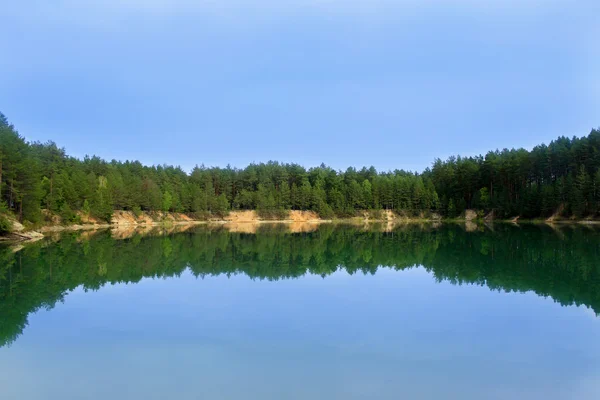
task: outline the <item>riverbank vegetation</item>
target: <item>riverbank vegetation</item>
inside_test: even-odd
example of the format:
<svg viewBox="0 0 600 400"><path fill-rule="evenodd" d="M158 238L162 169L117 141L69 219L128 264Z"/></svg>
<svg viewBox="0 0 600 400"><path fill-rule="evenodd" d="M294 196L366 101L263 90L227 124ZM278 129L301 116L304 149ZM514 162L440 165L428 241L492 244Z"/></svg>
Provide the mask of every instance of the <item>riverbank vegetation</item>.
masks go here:
<svg viewBox="0 0 600 400"><path fill-rule="evenodd" d="M507 149L488 152L485 156L469 157L451 157L444 161L437 158L431 167L420 173L401 170L376 171L375 167L337 171L325 165L308 169L297 164L284 164L273 161L250 165L243 169L197 166L189 174L179 167L164 165L146 166L137 161L107 161L95 156L79 159L68 156L65 151L54 143L27 142L8 121L0 112L0 203L20 220L38 224L58 214L64 223L80 223L82 214L110 222L114 210L178 212L204 218L208 216L224 216L231 210L256 210L262 218L279 219L289 210L312 210L325 219L354 216L364 210L392 210L407 215L439 214L453 219L469 209L477 209L488 214L491 210L498 219L519 216L526 218L545 218L555 215L580 218L597 216L600 210L600 131L593 129L588 136L580 138L561 137L547 145L540 145L529 151L522 149Z"/></svg>

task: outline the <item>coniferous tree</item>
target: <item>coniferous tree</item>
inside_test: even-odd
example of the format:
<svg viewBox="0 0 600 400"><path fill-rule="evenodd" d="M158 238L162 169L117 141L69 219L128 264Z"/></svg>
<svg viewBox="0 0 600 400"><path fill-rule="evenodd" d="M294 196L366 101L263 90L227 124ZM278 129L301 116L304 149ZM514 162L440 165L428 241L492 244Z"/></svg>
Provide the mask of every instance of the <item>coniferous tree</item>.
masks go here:
<svg viewBox="0 0 600 400"><path fill-rule="evenodd" d="M410 214L435 211L454 218L470 207L493 212L497 217L506 218L518 215L531 218L546 217L556 214L567 217L597 217L600 210L600 131L592 130L589 135L581 138L560 137L546 145L537 146L530 151L522 149L505 149L488 152L484 157L450 157L444 161L436 158L431 167L419 174L400 170L377 172L374 167L337 171L324 165L308 169L299 165L270 162L250 165L243 169L197 166L188 174L178 167L165 165L145 166L136 161L106 161L94 156L81 160L70 157L54 143L27 142L0 112L0 204L21 220L38 222L45 216L60 214L66 222L78 220L78 211L103 219L110 219L113 210L164 211L221 215L232 209L255 209L281 217L288 210L313 210L324 216L353 216L370 209L385 209Z"/></svg>

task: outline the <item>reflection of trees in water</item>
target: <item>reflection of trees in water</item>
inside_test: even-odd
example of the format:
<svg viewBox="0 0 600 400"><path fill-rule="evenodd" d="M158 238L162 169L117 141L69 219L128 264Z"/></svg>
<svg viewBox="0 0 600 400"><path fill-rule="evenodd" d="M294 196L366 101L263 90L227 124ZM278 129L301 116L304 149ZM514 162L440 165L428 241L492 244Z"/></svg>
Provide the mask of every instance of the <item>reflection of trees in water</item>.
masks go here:
<svg viewBox="0 0 600 400"><path fill-rule="evenodd" d="M6 249L0 252L0 345L12 342L25 329L28 314L42 308L51 308L70 291L81 285L87 290L95 290L107 283L136 282L145 277L176 277L187 269L197 276L246 274L249 278L274 280L299 277L309 273L326 276L340 269L352 274L359 272L373 274L380 268L407 269L421 264L439 281L445 280L453 283L486 285L492 290L515 291L532 291L542 296L549 296L562 305L582 304L600 312L600 232L583 228L567 227L558 234L548 227L534 226L515 227L507 225L495 226L494 231L482 230L467 232L460 226L445 225L437 229L402 227L389 232L359 230L355 228L325 225L313 232L292 234L277 227L262 227L256 235L199 227L195 231L167 236L134 237L124 240L114 240L107 231L83 241L78 234L65 235L55 243L35 243L16 253Z"/></svg>

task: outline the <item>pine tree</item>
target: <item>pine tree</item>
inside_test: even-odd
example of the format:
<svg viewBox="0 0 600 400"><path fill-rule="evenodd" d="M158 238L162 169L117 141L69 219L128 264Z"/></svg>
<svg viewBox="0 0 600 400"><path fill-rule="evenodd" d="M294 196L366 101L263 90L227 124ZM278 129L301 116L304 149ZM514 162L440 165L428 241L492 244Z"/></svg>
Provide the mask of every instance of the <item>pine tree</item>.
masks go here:
<svg viewBox="0 0 600 400"><path fill-rule="evenodd" d="M167 212L171 209L173 201L173 197L169 191L165 191L163 194L162 205L162 211L166 213Z"/></svg>
<svg viewBox="0 0 600 400"><path fill-rule="evenodd" d="M573 214L577 217L582 217L586 213L587 209L587 195L588 177L585 169L583 165L582 165L579 170L578 174L573 185L572 190L570 196L570 203Z"/></svg>
<svg viewBox="0 0 600 400"><path fill-rule="evenodd" d="M455 217L456 217L457 213L455 205L453 199L450 199L448 204L447 211L447 215L452 218Z"/></svg>

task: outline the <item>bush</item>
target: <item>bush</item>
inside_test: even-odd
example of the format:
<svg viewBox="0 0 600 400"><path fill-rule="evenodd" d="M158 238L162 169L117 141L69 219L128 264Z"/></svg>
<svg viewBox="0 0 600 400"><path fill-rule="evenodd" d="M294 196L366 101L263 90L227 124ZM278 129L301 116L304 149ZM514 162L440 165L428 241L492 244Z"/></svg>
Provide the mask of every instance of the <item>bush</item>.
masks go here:
<svg viewBox="0 0 600 400"><path fill-rule="evenodd" d="M374 209L369 211L369 218L375 220L384 220L386 216L382 209Z"/></svg>
<svg viewBox="0 0 600 400"><path fill-rule="evenodd" d="M132 211L132 212L136 218L138 218L142 215L142 211L140 207L138 206L133 206Z"/></svg>
<svg viewBox="0 0 600 400"><path fill-rule="evenodd" d="M331 217L327 216L328 211L327 209L319 210L318 212L321 218L325 219L327 218L336 218L334 217L343 218L351 218L355 217L360 216L360 215L359 211L354 209L350 207L346 207L342 209L340 209L332 210L332 214Z"/></svg>
<svg viewBox="0 0 600 400"><path fill-rule="evenodd" d="M320 218L323 219L332 219L336 216L333 210L328 204L323 202L319 207L318 212Z"/></svg>
<svg viewBox="0 0 600 400"><path fill-rule="evenodd" d="M0 215L0 235L9 234L12 230L12 224L6 216L2 215Z"/></svg>
<svg viewBox="0 0 600 400"><path fill-rule="evenodd" d="M199 211L191 213L188 215L193 219L199 221L207 221L211 218L212 214L210 212L206 211Z"/></svg>
<svg viewBox="0 0 600 400"><path fill-rule="evenodd" d="M91 207L89 201L86 199L83 204L82 210L86 217L89 217L91 213Z"/></svg>
<svg viewBox="0 0 600 400"><path fill-rule="evenodd" d="M214 202L212 209L212 213L216 216L220 218L223 218L229 214L229 205L226 196L223 194L219 195Z"/></svg>
<svg viewBox="0 0 600 400"><path fill-rule="evenodd" d="M60 208L59 213L60 216L63 224L66 224L75 222L75 219L76 215L73 211L68 204L64 203Z"/></svg>

